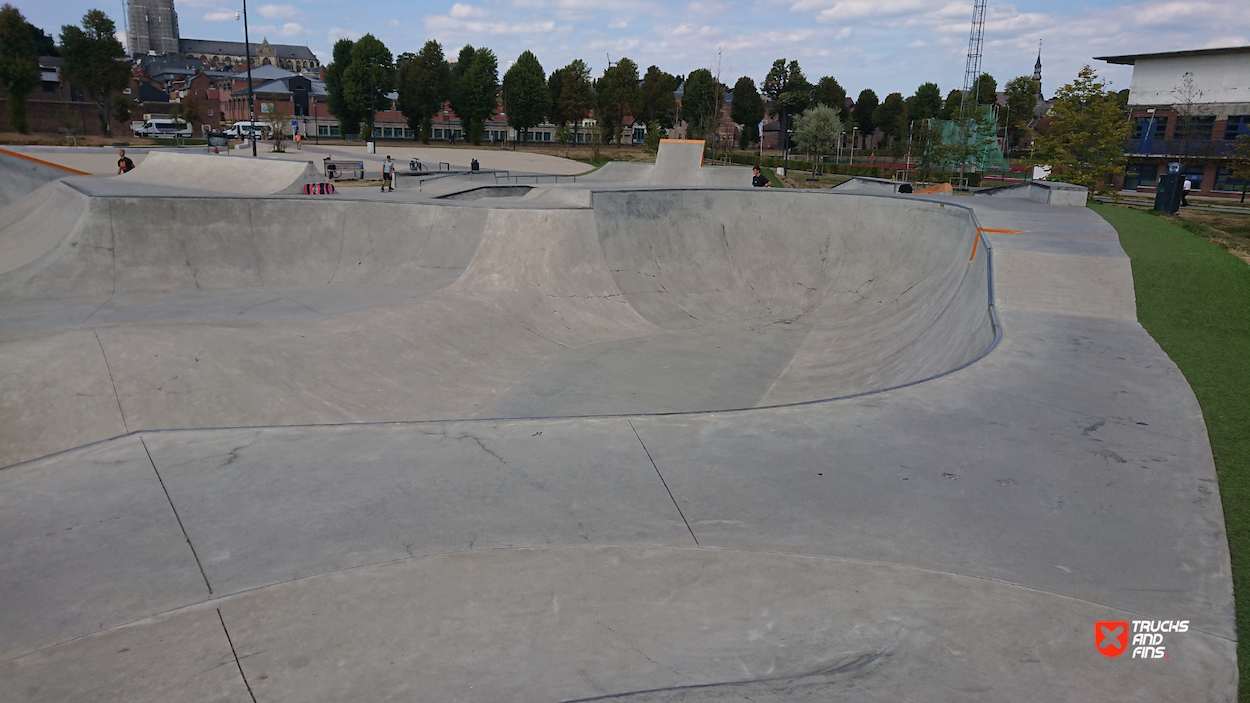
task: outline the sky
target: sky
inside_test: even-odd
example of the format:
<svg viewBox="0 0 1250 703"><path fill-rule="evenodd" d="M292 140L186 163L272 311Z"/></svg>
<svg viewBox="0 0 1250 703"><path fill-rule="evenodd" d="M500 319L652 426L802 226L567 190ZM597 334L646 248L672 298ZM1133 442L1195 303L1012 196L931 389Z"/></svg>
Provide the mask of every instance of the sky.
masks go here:
<svg viewBox="0 0 1250 703"><path fill-rule="evenodd" d="M811 82L827 75L835 77L852 96L869 87L882 98L895 91L910 96L921 83L935 81L944 93L962 86L972 15L972 0L514 0L276 0L252 0L249 27L253 41L307 45L327 64L334 41L373 33L395 54L418 51L429 38L439 41L450 58L465 44L490 47L500 59L501 74L522 51L532 50L548 73L580 57L597 77L610 62L627 56L645 70L651 64L676 75L707 67L731 87L744 74L761 83L775 59L797 60ZM1014 76L1031 75L1041 40L1044 94L1073 80L1083 64L1091 64L1113 89L1129 88L1132 68L1095 61L1094 56L1250 45L1250 0L988 0L982 67L1003 85ZM175 0L182 37L242 41L243 27L234 17L243 0ZM16 0L15 4L31 23L58 37L61 25L78 22L88 9L101 8L124 30L123 0Z"/></svg>

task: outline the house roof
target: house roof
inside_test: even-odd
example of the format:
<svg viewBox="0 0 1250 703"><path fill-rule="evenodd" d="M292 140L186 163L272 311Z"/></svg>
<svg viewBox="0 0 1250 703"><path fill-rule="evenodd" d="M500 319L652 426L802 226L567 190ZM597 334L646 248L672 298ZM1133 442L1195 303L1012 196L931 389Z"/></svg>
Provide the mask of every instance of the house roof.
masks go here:
<svg viewBox="0 0 1250 703"><path fill-rule="evenodd" d="M272 65L264 65L260 66L253 66L251 70L251 76L253 80L277 80L286 79L297 74L288 70ZM247 71L245 65L242 69L232 74L236 77L241 77L246 78Z"/></svg>
<svg viewBox="0 0 1250 703"><path fill-rule="evenodd" d="M294 74L290 77L265 82L252 88L254 93L281 94L289 94L293 93L289 86L290 79ZM314 79L308 79L311 87L310 93L315 96L326 96L327 92L324 82ZM246 85L232 91L232 95L246 95L248 91Z"/></svg>
<svg viewBox="0 0 1250 703"><path fill-rule="evenodd" d="M187 39L179 39L179 51L183 53L207 55L218 55L243 56L246 52L244 42L236 42L213 40ZM290 59L316 61L316 57L310 49L306 46L275 44L269 44L279 58ZM252 43L252 56L262 44Z"/></svg>
<svg viewBox="0 0 1250 703"><path fill-rule="evenodd" d="M1097 60L1105 61L1112 64L1127 65L1135 65L1137 60L1207 56L1250 53L1250 46L1231 47L1151 53L1145 53L1114 56L1093 57Z"/></svg>

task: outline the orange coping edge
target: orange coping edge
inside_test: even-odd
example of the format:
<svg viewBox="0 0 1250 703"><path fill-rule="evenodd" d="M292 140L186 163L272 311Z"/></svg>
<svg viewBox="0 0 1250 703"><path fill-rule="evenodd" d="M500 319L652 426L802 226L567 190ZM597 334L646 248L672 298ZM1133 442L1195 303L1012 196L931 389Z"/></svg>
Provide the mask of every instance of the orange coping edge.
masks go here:
<svg viewBox="0 0 1250 703"><path fill-rule="evenodd" d="M974 246L969 258L969 263L971 263L976 254L977 246L981 237L982 233L986 232L1003 233L1019 233L1024 230L995 229L978 227L977 230L977 235L974 241Z"/></svg>
<svg viewBox="0 0 1250 703"><path fill-rule="evenodd" d="M77 175L92 175L89 173L50 162L28 156L15 152L0 148L0 153L43 165L47 166Z"/></svg>
<svg viewBox="0 0 1250 703"><path fill-rule="evenodd" d="M931 194L953 192L953 190L949 183L940 184L915 191L915 194Z"/></svg>
<svg viewBox="0 0 1250 703"><path fill-rule="evenodd" d="M705 143L705 140L672 139L666 139L668 138L659 140L662 142L677 143Z"/></svg>

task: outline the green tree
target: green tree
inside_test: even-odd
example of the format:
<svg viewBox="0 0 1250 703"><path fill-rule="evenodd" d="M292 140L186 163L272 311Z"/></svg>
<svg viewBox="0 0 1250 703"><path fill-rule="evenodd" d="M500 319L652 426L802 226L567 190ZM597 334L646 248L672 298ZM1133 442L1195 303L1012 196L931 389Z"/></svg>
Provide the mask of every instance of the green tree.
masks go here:
<svg viewBox="0 0 1250 703"><path fill-rule="evenodd" d="M846 105L846 91L834 77L826 76L820 79L813 89L812 101L817 104L823 104L838 111L839 117L845 125L850 119L850 111Z"/></svg>
<svg viewBox="0 0 1250 703"><path fill-rule="evenodd" d="M28 29L34 43L36 52L38 56L43 56L60 57L60 51L56 45L53 37L43 30L27 23Z"/></svg>
<svg viewBox="0 0 1250 703"><path fill-rule="evenodd" d="M134 103L124 95L116 95L113 101L113 120L124 127L131 122L132 110ZM67 124L67 127L72 126Z"/></svg>
<svg viewBox="0 0 1250 703"><path fill-rule="evenodd" d="M730 115L733 121L744 126L740 142L740 148L746 149L753 143L760 140L759 124L764 117L766 112L764 101L760 95L753 80L749 77L743 76L736 83L733 89L733 99Z"/></svg>
<svg viewBox="0 0 1250 703"><path fill-rule="evenodd" d="M1039 83L1029 76L1019 76L1008 82L1005 87L1007 108L1000 117L1000 123L1007 131L1008 150L1017 142L1023 133L1026 125L1032 118L1037 102L1037 95L1040 90Z"/></svg>
<svg viewBox="0 0 1250 703"><path fill-rule="evenodd" d="M706 139L715 133L724 93L709 69L697 69L689 74L687 78L682 103L682 114L688 125L687 132L688 137L694 139Z"/></svg>
<svg viewBox="0 0 1250 703"><path fill-rule="evenodd" d="M861 92L856 100L853 112L853 119L859 130L865 140L873 135L878 127L874 119L876 111L879 106L879 98L872 89L866 89Z"/></svg>
<svg viewBox="0 0 1250 703"><path fill-rule="evenodd" d="M944 102L938 115L940 119L949 121L959 119L963 99L963 93L961 89L952 89L948 94Z"/></svg>
<svg viewBox="0 0 1250 703"><path fill-rule="evenodd" d="M580 59L576 59L566 66L552 73L548 83L553 105L551 119L557 125L573 124L574 142L580 123L589 115L595 104L595 94L588 66Z"/></svg>
<svg viewBox="0 0 1250 703"><path fill-rule="evenodd" d="M93 9L84 14L81 28L71 25L63 25L61 34L62 60L62 73L67 81L80 89L98 107L98 115L102 129L107 136L111 136L110 122L113 92L122 90L130 84L131 70L123 45L115 38L116 29L112 20L102 11Z"/></svg>
<svg viewBox="0 0 1250 703"><path fill-rule="evenodd" d="M346 37L335 41L332 52L332 62L326 67L325 80L327 95L327 109L340 121L340 129L344 135L359 134L361 114L353 109L349 100L347 99L343 77L344 73L351 64L351 55L354 42Z"/></svg>
<svg viewBox="0 0 1250 703"><path fill-rule="evenodd" d="M366 34L351 46L350 62L342 75L344 97L351 112L361 116L362 136L371 138L376 109L385 109L389 103L386 95L394 89L395 73L392 54L383 43L371 34Z"/></svg>
<svg viewBox="0 0 1250 703"><path fill-rule="evenodd" d="M1122 172L1126 159L1122 146L1128 133L1128 125L1114 93L1105 90L1105 84L1089 65L1084 65L1075 80L1055 92L1050 133L1036 137L1030 161L1035 164L1051 166L1053 174L1069 182L1090 188L1091 194L1096 189L1107 189L1114 176Z"/></svg>
<svg viewBox="0 0 1250 703"><path fill-rule="evenodd" d="M929 182L933 171L944 167L953 162L954 158L951 146L947 141L941 123L934 119L917 120L911 132L911 154L917 164L921 181Z"/></svg>
<svg viewBox="0 0 1250 703"><path fill-rule="evenodd" d="M1230 163L1231 174L1234 179L1241 182L1242 186L1241 202L1245 203L1245 197L1248 185L1250 185L1250 134L1242 134L1237 139Z"/></svg>
<svg viewBox="0 0 1250 703"><path fill-rule="evenodd" d="M0 9L0 90L4 90L7 100L7 119L12 127L22 134L27 132L26 102L28 94L38 85L40 77L37 50L30 31L31 27L17 8L5 3Z"/></svg>
<svg viewBox="0 0 1250 703"><path fill-rule="evenodd" d="M193 95L189 95L181 101L181 116L183 120L191 126L193 137L197 124L203 120L203 115L197 99Z"/></svg>
<svg viewBox="0 0 1250 703"><path fill-rule="evenodd" d="M539 124L548 116L551 106L551 98L548 91L547 78L541 64L533 53L527 50L523 52L505 74L502 83L503 102L509 125L522 134L522 141L528 141L528 132L530 128Z"/></svg>
<svg viewBox="0 0 1250 703"><path fill-rule="evenodd" d="M667 130L675 125L678 112L678 107L674 93L678 86L677 78L653 65L649 67L642 80L639 97L639 104L632 114L636 120L648 125L654 123Z"/></svg>
<svg viewBox="0 0 1250 703"><path fill-rule="evenodd" d="M989 73L982 73L978 78L976 87L977 95L977 103L983 105L991 105L996 103L997 99L997 82Z"/></svg>
<svg viewBox="0 0 1250 703"><path fill-rule="evenodd" d="M806 110L794 120L794 140L800 149L813 155L813 176L816 172L816 164L820 161L820 157L832 151L843 130L843 124L835 108L821 104Z"/></svg>
<svg viewBox="0 0 1250 703"><path fill-rule="evenodd" d="M780 123L783 149L789 148L790 115L798 114L811 105L812 87L805 77L797 61L791 61L787 64L786 60L782 58L775 61L765 79L763 87L763 93L773 100L772 114L777 117Z"/></svg>
<svg viewBox="0 0 1250 703"><path fill-rule="evenodd" d="M907 133L908 119L907 106L901 93L891 93L887 97L873 113L872 122L881 129L887 138L897 143L902 141L903 136Z"/></svg>
<svg viewBox="0 0 1250 703"><path fill-rule="evenodd" d="M397 64L397 78L398 106L414 133L419 134L421 141L428 144L431 136L433 117L440 111L450 92L450 69L444 57L442 46L436 41L430 39L416 55L405 55Z"/></svg>
<svg viewBox="0 0 1250 703"><path fill-rule="evenodd" d="M499 82L497 56L488 48L475 49L466 45L458 57L457 64L452 70L454 83L453 94L453 109L461 121L466 141L475 144L480 144L485 132L485 123L498 109Z"/></svg>
<svg viewBox="0 0 1250 703"><path fill-rule="evenodd" d="M918 87L915 93L905 101L909 119L916 120L927 120L938 116L942 109L942 97L937 83L927 82Z"/></svg>
<svg viewBox="0 0 1250 703"><path fill-rule="evenodd" d="M596 118L603 141L620 145L624 116L631 113L640 101L639 80L637 64L627 58L622 59L606 69L603 75L595 84L597 101Z"/></svg>

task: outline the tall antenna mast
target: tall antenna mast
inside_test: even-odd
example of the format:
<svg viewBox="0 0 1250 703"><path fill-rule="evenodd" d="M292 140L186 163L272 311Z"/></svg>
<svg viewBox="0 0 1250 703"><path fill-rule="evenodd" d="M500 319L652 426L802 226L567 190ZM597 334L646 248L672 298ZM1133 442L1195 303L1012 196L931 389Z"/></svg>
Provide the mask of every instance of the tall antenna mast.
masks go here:
<svg viewBox="0 0 1250 703"><path fill-rule="evenodd" d="M979 81L982 53L985 18L987 0L974 0L973 17L966 63L964 85L962 90L964 98L961 102L960 116L962 120L968 113L968 97L972 98L971 102L975 106L979 101Z"/></svg>

